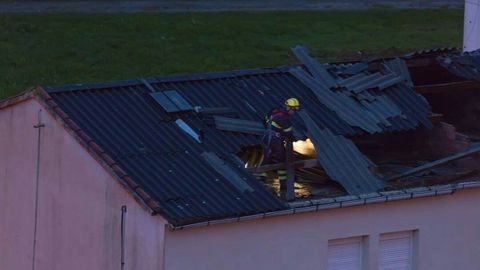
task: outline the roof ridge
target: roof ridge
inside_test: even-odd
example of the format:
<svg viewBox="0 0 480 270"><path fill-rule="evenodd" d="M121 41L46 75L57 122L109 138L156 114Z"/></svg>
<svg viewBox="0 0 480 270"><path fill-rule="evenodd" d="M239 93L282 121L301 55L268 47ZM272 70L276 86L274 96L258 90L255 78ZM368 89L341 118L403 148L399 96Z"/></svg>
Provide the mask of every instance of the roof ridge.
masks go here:
<svg viewBox="0 0 480 270"><path fill-rule="evenodd" d="M288 72L288 69L296 65L282 65L284 66L255 68L247 69L242 69L227 71L216 71L208 72L179 74L163 76L157 76L125 80L110 81L86 83L84 84L69 84L57 86L48 86L42 87L49 93L56 93L73 91L98 90L108 88L123 87L134 86L143 84L142 80L145 80L149 83L175 82L205 80L211 80L243 76L268 74Z"/></svg>

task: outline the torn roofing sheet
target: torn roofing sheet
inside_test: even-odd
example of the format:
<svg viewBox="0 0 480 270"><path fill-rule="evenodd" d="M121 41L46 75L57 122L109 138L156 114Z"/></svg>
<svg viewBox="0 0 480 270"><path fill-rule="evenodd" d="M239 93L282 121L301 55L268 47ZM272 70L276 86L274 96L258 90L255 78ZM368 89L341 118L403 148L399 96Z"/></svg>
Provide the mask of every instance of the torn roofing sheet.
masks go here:
<svg viewBox="0 0 480 270"><path fill-rule="evenodd" d="M297 58L306 66L316 80L324 87L329 88L337 86L337 83L333 76L327 71L323 64L320 63L314 59L309 56L309 52L306 47L298 45L294 47L293 46L292 51Z"/></svg>
<svg viewBox="0 0 480 270"><path fill-rule="evenodd" d="M302 63L306 66L307 70L301 67L294 67L289 70L290 73L308 87L324 105L334 112L343 120L353 127L357 127L369 133L378 133L390 129L397 129L399 124L404 128L414 128L420 123L430 128L431 124L428 118L429 106L420 95L415 93L408 85L411 81L405 63L399 59L386 62L381 72L369 73L361 68L359 73L351 75L343 73L337 74L335 71L336 67L332 67L332 72L328 71L326 67L308 55L308 50L302 46L297 46L291 49ZM393 100L387 92L395 91L394 97L406 95L410 99L417 99L410 104ZM411 108L413 106L421 106L417 109ZM417 113L412 118L412 112ZM401 85L405 87L396 87Z"/></svg>
<svg viewBox="0 0 480 270"><path fill-rule="evenodd" d="M310 116L306 111L299 111L299 115L305 123L307 129L306 133L313 143L317 154L317 159L327 174L334 180L340 183L346 189L348 193L355 195L368 193L377 191L384 188L385 184L375 174L370 171L370 167L376 167L371 161L361 153L351 140L347 139L341 135L336 135L326 128L323 129L318 127Z"/></svg>
<svg viewBox="0 0 480 270"><path fill-rule="evenodd" d="M394 73L394 74L403 78L403 81L407 86L412 87L414 86L407 66L405 61L401 59L397 58L394 59L388 60L387 60L383 62L380 66L380 70L385 73Z"/></svg>
<svg viewBox="0 0 480 270"><path fill-rule="evenodd" d="M437 59L441 65L447 69L452 73L457 76L467 79L480 81L480 50L476 50L476 51L457 54L453 54L445 56L440 57Z"/></svg>
<svg viewBox="0 0 480 270"><path fill-rule="evenodd" d="M303 69L300 67L290 69L290 73L312 90L322 104L324 104L330 109L338 114L338 116L352 126L359 127L370 133L382 132L382 128L376 124L378 123L373 114L365 109L362 105L343 93L339 92L335 92L326 87L316 80Z"/></svg>

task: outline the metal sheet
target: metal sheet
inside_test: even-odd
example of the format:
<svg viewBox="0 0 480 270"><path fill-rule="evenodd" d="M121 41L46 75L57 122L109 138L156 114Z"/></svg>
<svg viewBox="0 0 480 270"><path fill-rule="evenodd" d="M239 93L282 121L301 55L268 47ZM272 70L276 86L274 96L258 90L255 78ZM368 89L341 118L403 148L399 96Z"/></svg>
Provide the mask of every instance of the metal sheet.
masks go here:
<svg viewBox="0 0 480 270"><path fill-rule="evenodd" d="M188 103L177 91L173 90L168 90L170 91L164 91L164 94L178 107L179 111L182 111L193 110L193 106Z"/></svg>
<svg viewBox="0 0 480 270"><path fill-rule="evenodd" d="M349 140L340 135L336 135L326 128L322 129L318 127L308 113L304 112L299 113L308 128L307 133L314 145L317 153L317 160L329 176L334 180L338 182L346 189L348 193L356 195L374 192L384 188L385 184L376 176L370 171L370 167L374 166L372 162L362 154L354 144Z"/></svg>
<svg viewBox="0 0 480 270"><path fill-rule="evenodd" d="M390 129L394 130L407 125L417 125L419 121L427 127L431 127L427 115L423 114L423 110L429 110L429 105L419 101L413 103L417 106L421 106L424 108L417 108L412 111L422 111L422 114L416 116L412 119L408 119L412 115L403 112L404 107L409 107L413 106L395 102L383 91L390 90L394 87L395 94L401 96L404 91L405 87L395 87L404 84L409 76L403 61L395 60L395 70L399 72L407 72L407 74L395 74L386 64L381 72L370 74L366 71L348 77L342 76L337 77L337 85L341 86L341 89L334 89L326 85L323 80L313 77L300 67L291 68L290 73L312 90L322 104L324 104L331 110L337 113L339 117L352 126L360 128L369 133L376 133ZM312 58L308 58L309 65L306 67L313 73L310 67L314 61L318 65L322 65ZM422 100L424 97L410 95L412 98ZM304 50L300 50L304 54L308 53ZM412 112L411 108L404 108L408 110Z"/></svg>
<svg viewBox="0 0 480 270"><path fill-rule="evenodd" d="M308 70L313 76L316 79L321 83L328 88L335 87L337 83L334 77L326 70L325 66L314 59L310 55L309 57L309 52L307 48L301 45L297 45L291 49L294 54L300 62L306 66Z"/></svg>
<svg viewBox="0 0 480 270"><path fill-rule="evenodd" d="M186 133L194 139L199 143L201 143L200 135L196 132L187 124L181 119L177 119L175 122L179 128L180 128Z"/></svg>
<svg viewBox="0 0 480 270"><path fill-rule="evenodd" d="M170 113L179 111L178 107L162 92L153 92L155 93L150 93L150 95L166 112Z"/></svg>
<svg viewBox="0 0 480 270"><path fill-rule="evenodd" d="M352 126L358 127L370 133L375 133L383 131L377 124L378 122L373 115L364 108L357 102L341 92L334 92L324 87L302 69L298 67L290 70L290 73L302 82L313 91L321 103L326 105L330 109L338 114L340 118L344 120Z"/></svg>
<svg viewBox="0 0 480 270"><path fill-rule="evenodd" d="M367 70L368 68L368 62L356 62L358 63L345 64L341 64L335 65L336 71L336 73L346 75L354 75Z"/></svg>
<svg viewBox="0 0 480 270"><path fill-rule="evenodd" d="M254 121L241 119L231 118L218 116L214 116L215 126L217 129L222 130L251 134L262 135L264 134L265 129L262 123L258 121Z"/></svg>
<svg viewBox="0 0 480 270"><path fill-rule="evenodd" d="M219 158L215 153L211 152L204 152L200 154L208 163L209 165L228 180L233 185L241 192L252 192L255 190L249 186L244 179L243 179L224 161Z"/></svg>
<svg viewBox="0 0 480 270"><path fill-rule="evenodd" d="M407 66L405 61L402 59L397 58L389 60L388 60L383 63L379 66L383 73L384 72L393 73L403 78L403 82L407 85L411 87L413 87L413 83Z"/></svg>

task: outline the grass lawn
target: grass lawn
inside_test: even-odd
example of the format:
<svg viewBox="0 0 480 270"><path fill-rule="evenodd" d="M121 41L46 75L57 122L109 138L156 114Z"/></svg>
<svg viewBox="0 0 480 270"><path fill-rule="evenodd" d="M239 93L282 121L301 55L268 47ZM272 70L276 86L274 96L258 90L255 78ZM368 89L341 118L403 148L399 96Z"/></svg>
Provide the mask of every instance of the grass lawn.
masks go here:
<svg viewBox="0 0 480 270"><path fill-rule="evenodd" d="M122 79L182 73L214 71L282 65L295 62L288 47L300 43L306 44L316 56L325 61L349 60L357 57L356 52L362 50L375 55L387 53L401 53L419 49L439 47L462 46L463 10L406 10L380 9L366 11L265 12L201 13L82 14L0 14L0 98L15 94L32 85L48 85Z"/></svg>

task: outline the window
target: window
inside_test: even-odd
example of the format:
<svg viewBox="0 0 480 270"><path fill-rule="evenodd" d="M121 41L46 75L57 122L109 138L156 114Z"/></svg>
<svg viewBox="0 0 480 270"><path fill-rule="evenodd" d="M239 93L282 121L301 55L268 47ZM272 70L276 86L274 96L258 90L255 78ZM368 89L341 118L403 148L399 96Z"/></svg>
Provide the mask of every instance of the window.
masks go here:
<svg viewBox="0 0 480 270"><path fill-rule="evenodd" d="M362 269L363 245L363 237L355 237L351 238L347 238L341 239L329 240L328 245L328 270L358 270Z"/></svg>
<svg viewBox="0 0 480 270"><path fill-rule="evenodd" d="M379 252L379 270L389 270L393 269L398 270L413 270L413 249L414 243L413 239L414 233L413 231L406 231L404 232L399 232L382 234L380 235Z"/></svg>

